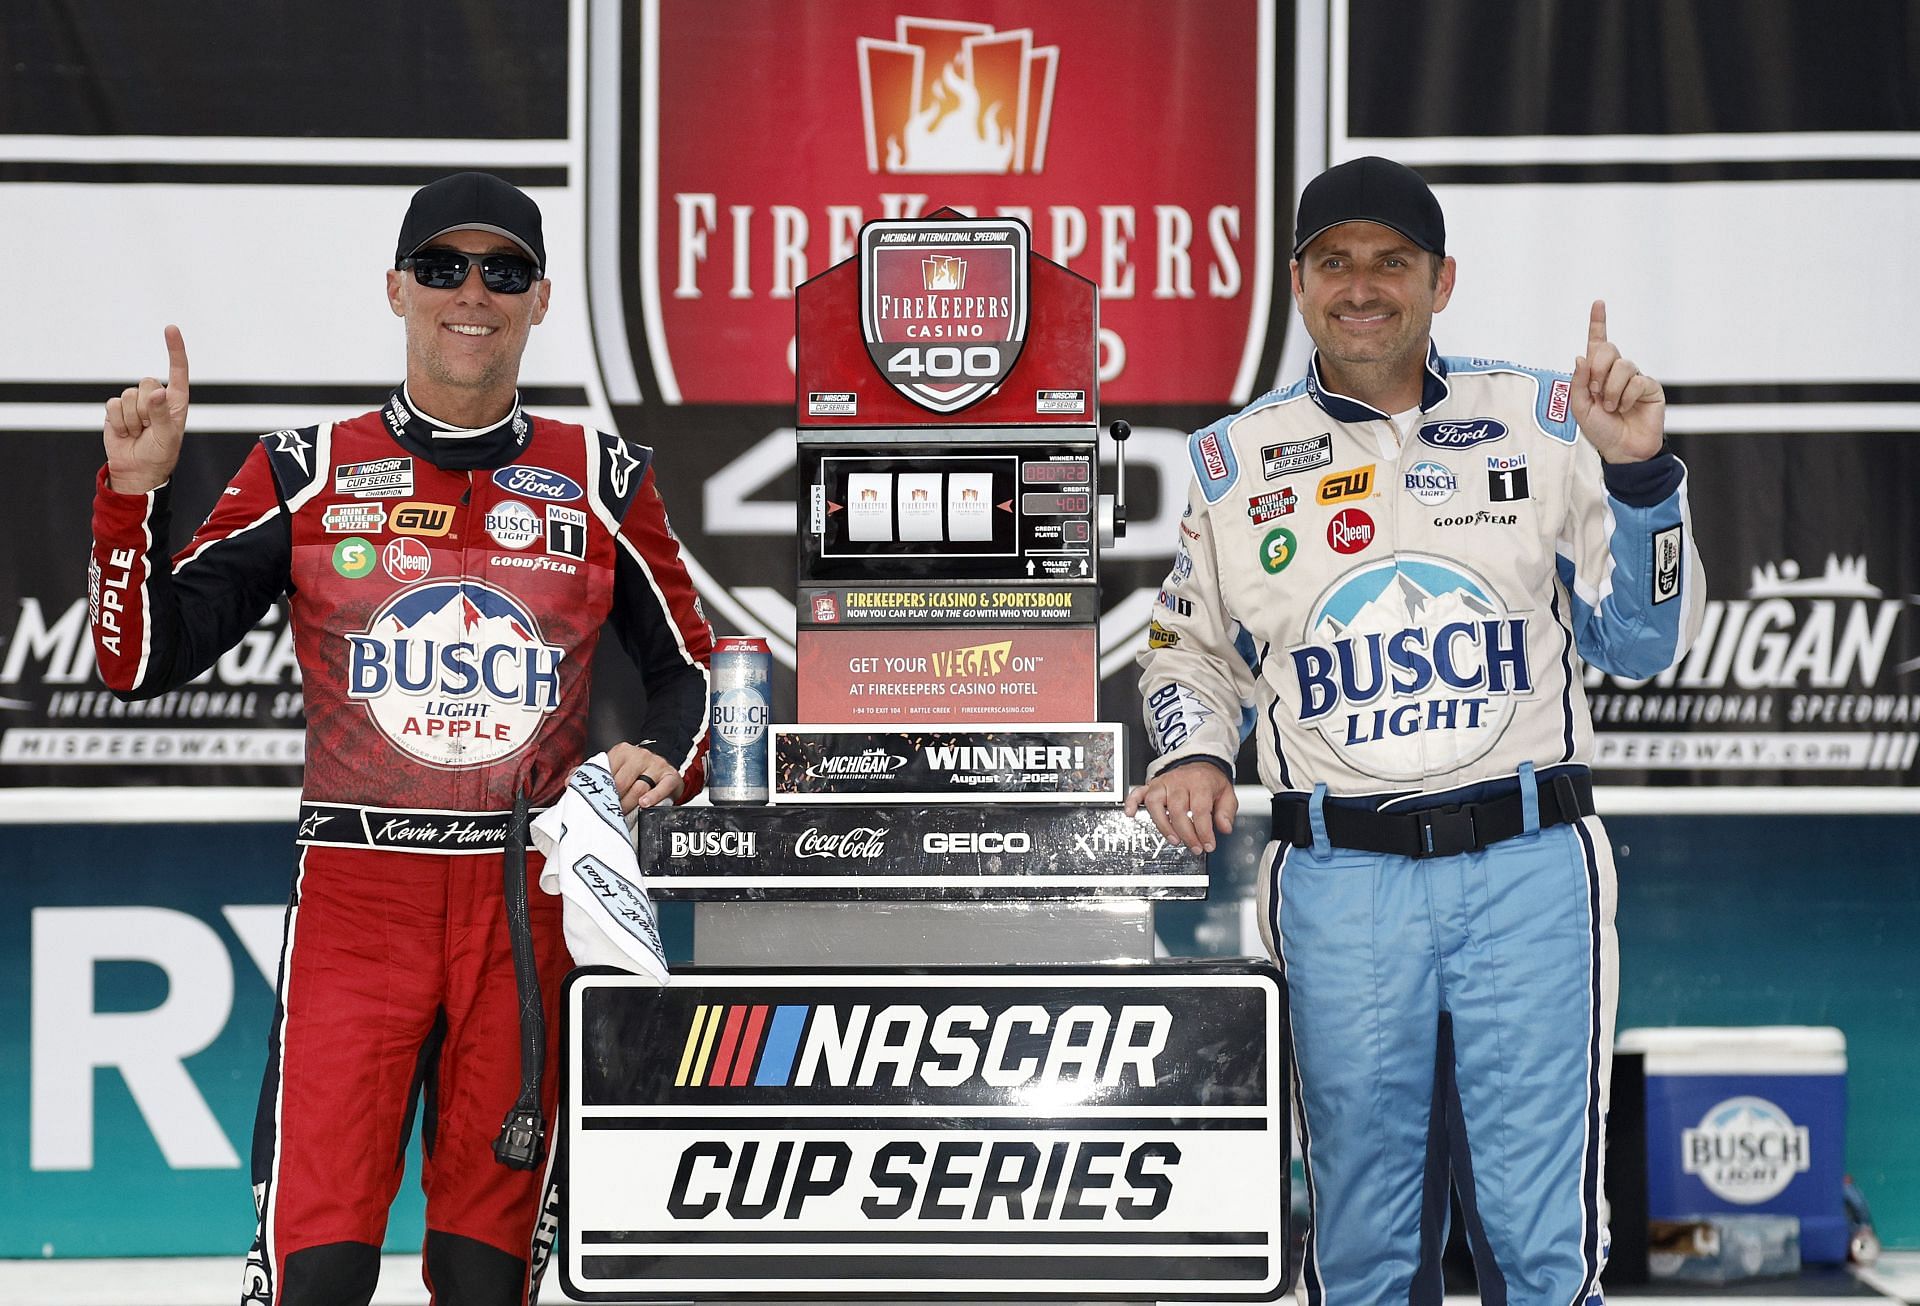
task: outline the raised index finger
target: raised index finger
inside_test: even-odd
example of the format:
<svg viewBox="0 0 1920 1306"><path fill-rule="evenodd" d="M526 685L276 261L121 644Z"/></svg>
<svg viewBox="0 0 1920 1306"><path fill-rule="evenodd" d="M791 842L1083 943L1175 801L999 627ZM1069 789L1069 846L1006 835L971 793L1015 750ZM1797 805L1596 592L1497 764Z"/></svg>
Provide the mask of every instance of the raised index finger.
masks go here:
<svg viewBox="0 0 1920 1306"><path fill-rule="evenodd" d="M187 401L189 379L188 362L183 335L177 326L168 325L164 332L169 361L168 391L175 404L183 404Z"/></svg>
<svg viewBox="0 0 1920 1306"><path fill-rule="evenodd" d="M1597 300L1592 304L1588 333L1588 347L1607 341L1606 307L1604 300Z"/></svg>

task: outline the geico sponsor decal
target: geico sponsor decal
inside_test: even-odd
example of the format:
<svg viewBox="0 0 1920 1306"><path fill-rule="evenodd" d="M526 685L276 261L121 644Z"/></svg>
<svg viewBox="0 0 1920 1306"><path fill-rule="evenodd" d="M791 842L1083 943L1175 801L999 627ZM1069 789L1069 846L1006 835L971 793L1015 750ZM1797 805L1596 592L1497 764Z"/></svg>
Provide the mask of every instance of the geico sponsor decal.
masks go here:
<svg viewBox="0 0 1920 1306"><path fill-rule="evenodd" d="M1084 1222L1116 1216L1124 1220L1150 1220L1165 1211L1173 1195L1172 1173L1182 1160L1181 1144L1171 1139L1038 1139L897 1139L877 1145L860 1138L858 1161L854 1144L836 1139L705 1139L683 1147L665 1205L676 1220L700 1220L720 1213L732 1220L800 1220L811 1200L853 1202L868 1220L994 1220Z"/></svg>
<svg viewBox="0 0 1920 1306"><path fill-rule="evenodd" d="M757 837L755 831L721 830L701 830L669 832L669 853L670 857L718 856L751 858L757 856Z"/></svg>
<svg viewBox="0 0 1920 1306"><path fill-rule="evenodd" d="M1024 853L1032 851L1032 838L1028 833L1018 831L1009 833L960 831L950 832L931 831L922 836L923 851L930 853L981 854Z"/></svg>
<svg viewBox="0 0 1920 1306"><path fill-rule="evenodd" d="M492 554L488 564L492 566L542 572L551 572L568 575L576 575L578 568L573 564L553 557L542 555L512 555Z"/></svg>
<svg viewBox="0 0 1920 1306"><path fill-rule="evenodd" d="M1017 1003L992 1011L983 1005L963 1003L937 1007L901 1002L878 1009L862 1004L704 1005L695 1008L678 1064L675 1087L833 1088L985 1085L994 1088L1071 1084L1150 1088L1160 1083L1156 1060L1166 1049L1174 1020L1168 1007L1153 1003L1075 1004L1055 1015L1042 1005ZM719 1043L724 1065L713 1061L716 1031L734 1031Z"/></svg>
<svg viewBox="0 0 1920 1306"><path fill-rule="evenodd" d="M1049 773L1086 768L1086 755L1084 746L1052 745L939 745L928 747L924 752L931 769L947 771L1018 772Z"/></svg>

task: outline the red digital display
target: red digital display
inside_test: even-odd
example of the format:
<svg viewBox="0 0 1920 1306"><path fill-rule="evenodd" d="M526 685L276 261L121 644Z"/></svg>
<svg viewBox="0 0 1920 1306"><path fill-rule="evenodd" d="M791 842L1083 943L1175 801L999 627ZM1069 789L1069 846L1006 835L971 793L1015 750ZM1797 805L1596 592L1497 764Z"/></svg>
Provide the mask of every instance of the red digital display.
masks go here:
<svg viewBox="0 0 1920 1306"><path fill-rule="evenodd" d="M1089 480L1089 464L1083 460L1068 461L1026 462L1022 468L1022 478L1025 484L1086 484Z"/></svg>
<svg viewBox="0 0 1920 1306"><path fill-rule="evenodd" d="M1090 496L1085 493L1023 493L1021 497L1022 513L1029 516L1085 516L1090 510Z"/></svg>

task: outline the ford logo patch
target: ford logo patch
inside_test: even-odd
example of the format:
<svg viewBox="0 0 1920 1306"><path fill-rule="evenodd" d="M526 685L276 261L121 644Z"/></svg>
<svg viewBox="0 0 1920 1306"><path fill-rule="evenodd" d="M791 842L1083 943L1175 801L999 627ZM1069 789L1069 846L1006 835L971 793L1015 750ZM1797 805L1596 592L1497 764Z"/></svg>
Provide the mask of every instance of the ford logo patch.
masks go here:
<svg viewBox="0 0 1920 1306"><path fill-rule="evenodd" d="M579 485L566 476L543 468L517 465L499 469L493 475L493 482L503 490L522 497L552 502L562 502L581 498L584 492Z"/></svg>
<svg viewBox="0 0 1920 1306"><path fill-rule="evenodd" d="M1471 447L1503 438L1507 433L1507 427L1500 421L1488 418L1461 421L1445 421L1428 423L1420 428L1417 434L1420 441L1436 448L1457 450Z"/></svg>

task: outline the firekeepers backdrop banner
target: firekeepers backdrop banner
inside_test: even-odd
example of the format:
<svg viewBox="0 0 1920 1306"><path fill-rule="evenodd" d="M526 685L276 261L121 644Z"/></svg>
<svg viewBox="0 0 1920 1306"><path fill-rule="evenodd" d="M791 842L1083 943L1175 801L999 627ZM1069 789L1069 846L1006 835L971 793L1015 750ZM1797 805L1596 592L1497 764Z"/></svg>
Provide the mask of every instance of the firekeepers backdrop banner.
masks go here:
<svg viewBox="0 0 1920 1306"><path fill-rule="evenodd" d="M10 73L0 88L0 224L17 256L0 364L7 546L0 558L0 787L298 783L303 715L290 634L277 610L198 683L148 704L121 706L102 690L85 632L84 566L101 399L163 363L162 324L183 326L195 371L188 451L176 483L178 542L209 508L254 433L375 408L399 375L402 335L382 302L381 275L409 192L445 170L486 167L530 188L545 209L555 308L530 347L523 380L530 408L618 431L655 449L663 492L716 627L768 637L777 658L776 720L793 720L793 288L853 254L862 223L953 207L1025 221L1036 251L1099 285L1101 420L1128 419L1131 528L1105 566L1101 716L1129 723L1128 773L1144 765L1132 664L1173 549L1188 467L1184 434L1300 372L1307 352L1286 292L1285 245L1298 186L1327 162L1384 152L1424 171L1445 204L1461 283L1435 334L1443 350L1569 368L1593 297L1605 297L1622 348L1667 384L1712 597L1701 643L1677 671L1643 686L1589 678L1604 778L1654 785L1911 785L1920 735L1919 385L1920 253L1903 237L1920 205L1920 92L1911 4L1754 4L1660 3L1388 3L938 0L597 0L416 10L375 5L131 7L102 0L29 0L4 19ZM603 659L596 734L609 740L636 714L641 692L617 651Z"/></svg>

